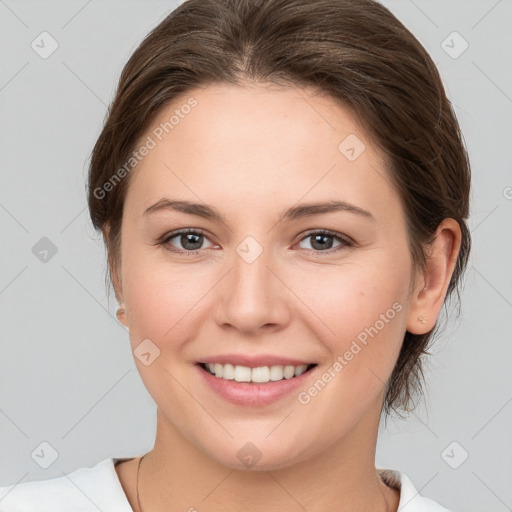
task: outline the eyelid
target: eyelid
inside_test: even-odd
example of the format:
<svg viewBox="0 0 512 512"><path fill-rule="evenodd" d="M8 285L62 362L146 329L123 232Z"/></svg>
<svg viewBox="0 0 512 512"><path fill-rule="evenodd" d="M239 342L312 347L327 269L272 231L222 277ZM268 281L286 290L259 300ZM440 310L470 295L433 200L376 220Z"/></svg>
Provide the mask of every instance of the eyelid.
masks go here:
<svg viewBox="0 0 512 512"><path fill-rule="evenodd" d="M323 228L318 228L316 229L310 229L305 232L301 233L300 237L297 241L301 241L305 238L314 234L322 234L327 236L331 236L339 239L345 243L350 245L354 245L357 243L353 239L346 235L335 231ZM318 251L321 252L326 252L324 251Z"/></svg>
<svg viewBox="0 0 512 512"><path fill-rule="evenodd" d="M299 243L313 235L322 235L331 237L336 239L340 242L339 246L322 251L311 249L303 249L315 257L326 257L335 254L344 249L349 249L357 246L357 243L350 237L342 233L323 228L317 228L308 230L300 235L300 237L294 245Z"/></svg>
<svg viewBox="0 0 512 512"><path fill-rule="evenodd" d="M165 245L169 244L170 240L180 235L191 233L200 235L209 240L211 243L215 243L210 240L210 235L206 230L199 228L182 228L166 233L157 243L160 245ZM174 250L174 252L193 254L199 252L204 249L198 249L194 251L186 251L179 249Z"/></svg>
<svg viewBox="0 0 512 512"><path fill-rule="evenodd" d="M315 229L311 229L301 233L294 243L294 246L309 237L315 234L329 236L337 239L342 243L337 248L321 251L306 249L307 251L316 255L331 254L344 247L347 248L357 245L355 241L350 237L342 233L323 228L317 228ZM166 233L158 242L158 244L164 246L168 245L171 239L183 234L191 233L200 235L209 240L214 244L210 239L209 233L205 230L200 228L183 228ZM197 254L205 249L197 249L192 251L188 251L180 249L168 249L169 251L180 254L193 255Z"/></svg>

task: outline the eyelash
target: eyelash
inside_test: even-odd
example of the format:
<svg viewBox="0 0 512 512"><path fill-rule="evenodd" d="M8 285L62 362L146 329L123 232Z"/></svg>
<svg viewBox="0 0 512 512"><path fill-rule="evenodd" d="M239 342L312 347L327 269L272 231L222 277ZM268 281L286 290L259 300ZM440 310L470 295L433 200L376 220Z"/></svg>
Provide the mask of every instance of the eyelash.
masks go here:
<svg viewBox="0 0 512 512"><path fill-rule="evenodd" d="M320 230L311 230L306 232L298 242L300 242L314 235L322 235L332 237L343 243L339 246L325 251L320 251L312 249L305 249L317 255L330 254L340 249L353 247L356 243L348 237L339 233L329 230L324 229ZM173 253L186 255L186 257L194 256L204 249L200 249L190 251L175 249L170 246L170 240L182 234L195 234L205 236L205 231L198 228L185 228L180 230L174 231L165 236L158 244L164 246L168 250Z"/></svg>

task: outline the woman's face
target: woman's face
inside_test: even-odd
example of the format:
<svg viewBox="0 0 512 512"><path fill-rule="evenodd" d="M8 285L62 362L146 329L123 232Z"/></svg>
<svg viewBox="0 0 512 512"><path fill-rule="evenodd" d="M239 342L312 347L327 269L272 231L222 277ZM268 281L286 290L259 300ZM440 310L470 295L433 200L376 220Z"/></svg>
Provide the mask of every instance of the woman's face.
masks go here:
<svg viewBox="0 0 512 512"><path fill-rule="evenodd" d="M141 141L142 150L127 193L122 228L121 262L117 283L126 307L126 319L141 378L159 407L159 427L180 436L221 465L243 468L255 460L260 468L278 468L311 458L328 448L363 445L375 437L387 380L396 362L407 325L412 270L403 209L379 153L351 113L327 97L313 96L311 90L259 85L216 85L190 91L161 112ZM278 366L299 366L316 364L300 376L258 383L243 381L283 377ZM199 363L215 363L227 378L210 375ZM162 201L177 201L196 206L166 207ZM193 234L173 233L188 228Z"/></svg>

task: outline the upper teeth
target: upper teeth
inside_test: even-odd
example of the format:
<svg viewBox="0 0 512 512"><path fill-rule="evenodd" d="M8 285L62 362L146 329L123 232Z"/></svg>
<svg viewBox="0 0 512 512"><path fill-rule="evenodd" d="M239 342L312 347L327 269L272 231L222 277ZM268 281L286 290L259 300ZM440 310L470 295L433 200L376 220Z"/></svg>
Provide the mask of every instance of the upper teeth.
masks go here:
<svg viewBox="0 0 512 512"><path fill-rule="evenodd" d="M295 376L299 376L306 371L308 365L292 366L275 365L271 367L267 366L252 368L238 365L213 363L205 364L210 372L219 378L230 380L234 380L238 382L254 382L263 383L271 381L278 381L284 378L289 379Z"/></svg>

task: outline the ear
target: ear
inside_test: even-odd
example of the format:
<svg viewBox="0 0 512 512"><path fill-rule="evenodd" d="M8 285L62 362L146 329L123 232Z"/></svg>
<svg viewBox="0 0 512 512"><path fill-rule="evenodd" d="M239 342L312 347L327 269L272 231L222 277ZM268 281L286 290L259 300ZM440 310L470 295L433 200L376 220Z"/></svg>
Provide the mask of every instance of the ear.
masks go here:
<svg viewBox="0 0 512 512"><path fill-rule="evenodd" d="M120 271L111 251L107 249L108 253L108 268L110 276L114 289L115 296L118 302L124 306L124 300L122 282L120 275ZM106 223L102 230L103 236L106 247L109 248L110 246L109 242L110 226ZM118 320L124 325L128 327L127 319L125 314L118 316Z"/></svg>
<svg viewBox="0 0 512 512"><path fill-rule="evenodd" d="M461 232L459 224L453 218L446 218L438 226L434 240L427 258L426 275L419 275L418 283L412 295L407 320L407 330L413 334L425 334L434 328L441 308L457 261L461 243Z"/></svg>

